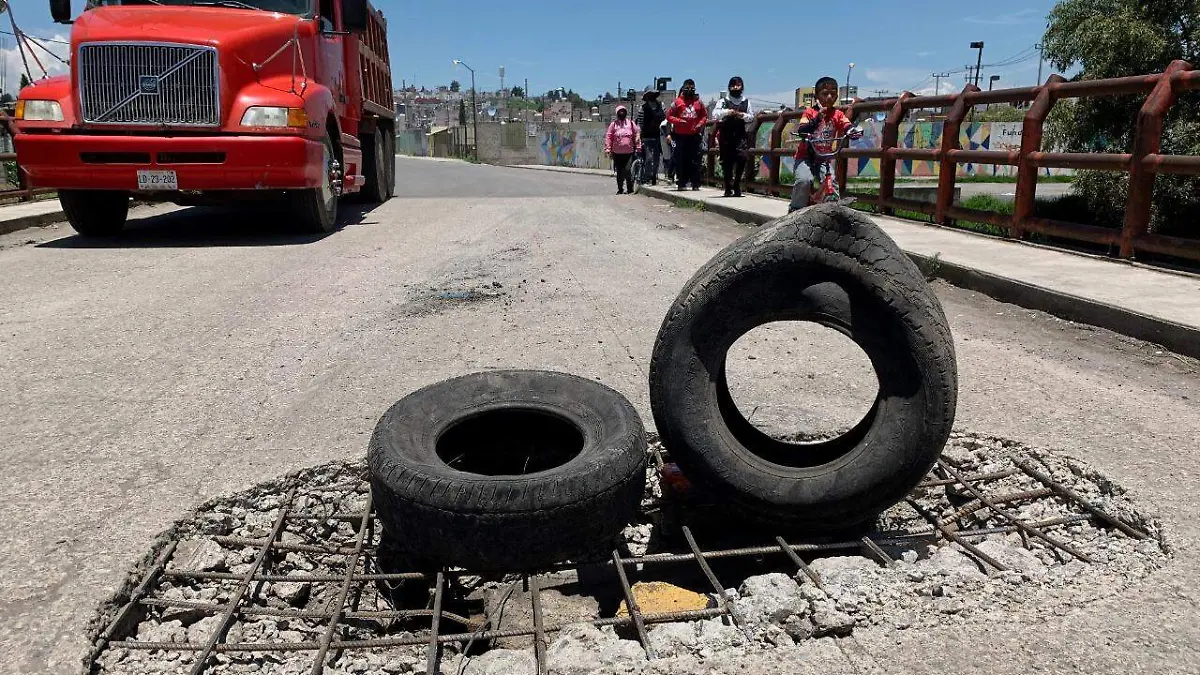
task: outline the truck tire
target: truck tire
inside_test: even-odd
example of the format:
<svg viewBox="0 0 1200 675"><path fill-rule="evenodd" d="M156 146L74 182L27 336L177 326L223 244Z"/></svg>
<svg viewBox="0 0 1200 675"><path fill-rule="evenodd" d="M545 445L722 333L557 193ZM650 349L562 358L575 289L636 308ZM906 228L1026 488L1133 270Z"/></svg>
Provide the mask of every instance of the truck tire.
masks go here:
<svg viewBox="0 0 1200 675"><path fill-rule="evenodd" d="M364 199L371 203L384 203L394 195L395 168L395 158L389 142L391 135L386 129L381 128L362 142L363 160L366 182L362 192Z"/></svg>
<svg viewBox="0 0 1200 675"><path fill-rule="evenodd" d="M636 517L645 486L647 447L642 424L631 404L622 395L598 383L571 375L542 371L492 371L459 377L423 388L399 400L380 418L369 444L368 465L375 508L390 549L407 560L422 560L433 566L462 566L473 570L507 572L531 570L598 551L609 551L624 526Z"/></svg>
<svg viewBox="0 0 1200 675"><path fill-rule="evenodd" d="M299 222L299 229L305 232L318 234L329 233L336 229L338 212L339 190L333 183L341 180L341 165L332 139L328 134L324 140L324 162L326 169L323 175L323 181L320 187L300 191L298 198L292 202L295 210L295 216Z"/></svg>
<svg viewBox="0 0 1200 675"><path fill-rule="evenodd" d="M123 229L127 219L130 199L128 193L117 191L85 190L58 190L58 197L64 213L73 229L80 235L86 237L108 237L118 235Z"/></svg>
<svg viewBox="0 0 1200 675"><path fill-rule="evenodd" d="M811 532L830 532L858 528L901 499L928 473L948 438L955 415L957 388L955 353L949 328L939 301L916 266L867 216L834 204L822 204L777 220L727 247L692 277L671 308L657 336L650 368L651 408L666 449L688 478L748 516L769 525L793 526ZM802 444L777 440L757 429L740 413L729 392L725 370L727 350L743 335L761 324L782 320L810 321L835 329L854 340L870 359L880 386L877 399L862 421L835 438Z"/></svg>

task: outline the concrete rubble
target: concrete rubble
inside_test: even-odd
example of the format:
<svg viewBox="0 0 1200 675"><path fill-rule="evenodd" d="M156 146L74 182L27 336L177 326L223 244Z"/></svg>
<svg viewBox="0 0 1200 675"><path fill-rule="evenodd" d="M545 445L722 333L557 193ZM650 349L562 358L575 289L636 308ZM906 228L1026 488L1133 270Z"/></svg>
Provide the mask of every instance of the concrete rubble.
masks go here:
<svg viewBox="0 0 1200 675"><path fill-rule="evenodd" d="M945 452L946 459L967 476L1003 472L1026 459L1094 504L1151 535L1140 541L1086 519L1055 526L1052 533L1095 559L1091 565L1017 532L996 531L970 538L980 551L1009 568L1002 572L983 565L958 544L921 535L933 528L903 503L882 515L877 526L891 561L887 566L852 549L809 561L819 584L780 557L758 572L739 578L718 577L729 587L722 598L687 580L653 576L673 566L641 566L635 585L643 613L679 610L679 606L648 606L652 596L698 598L687 610L729 606L733 615L647 626L648 655L631 627L595 627L591 621L618 613L624 606L614 579L571 571L541 575L543 621L546 626L567 626L547 635L546 658L550 675L655 675L661 673L764 673L773 659L800 650L837 649L836 641L862 630L915 631L960 622L998 620L1021 606L1053 611L1109 596L1142 580L1170 560L1159 524L1142 513L1120 487L1082 462L1010 441L956 433ZM254 561L256 547L231 545L223 536L258 538L270 533L288 486L302 485L291 511L318 514L353 513L365 503L357 464L334 464L307 470L295 481L283 479L206 505L169 534L180 542L169 569L243 573ZM446 644L439 669L447 675L519 675L538 671L530 636L475 642L470 647ZM137 641L205 643L220 624L218 616L194 607L150 607L124 635ZM479 606L473 622L490 616L493 628L532 630L531 598L517 579L476 580L469 598ZM425 645L344 651L328 664L325 672L400 675L425 672ZM315 642L328 625L311 617L237 616L222 642ZM188 673L194 653L109 647L99 656L97 673ZM217 653L205 672L301 674L311 670L313 651ZM259 584L251 604L285 611L322 609L336 601L337 584L276 581ZM956 529L995 528L1004 523L985 509L972 510L973 495L936 486L913 493L922 508L949 520ZM196 603L228 603L234 586L231 581L167 578L152 591L155 597ZM290 543L344 543L353 539L355 526L346 519L291 520L280 540ZM292 550L273 561L272 574L332 573L341 558ZM370 621L344 622L342 640L421 635L420 625ZM626 529L626 548L638 556L663 545L659 521L648 517ZM1015 499L1006 506L1022 518L1045 519L1068 513L1063 498ZM988 494L1021 493L1040 485L1018 472L986 482ZM366 584L355 601L358 611L391 608L380 587ZM645 494L648 507L663 497L655 473ZM119 603L104 608L94 625L100 631ZM443 632L463 632L468 628L443 621ZM610 586L604 595L594 594L597 582Z"/></svg>

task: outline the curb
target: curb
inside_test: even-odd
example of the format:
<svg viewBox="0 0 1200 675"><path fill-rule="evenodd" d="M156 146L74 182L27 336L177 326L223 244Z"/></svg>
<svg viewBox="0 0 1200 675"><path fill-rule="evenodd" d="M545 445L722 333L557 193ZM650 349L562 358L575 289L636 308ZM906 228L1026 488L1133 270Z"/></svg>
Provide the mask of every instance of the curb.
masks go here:
<svg viewBox="0 0 1200 675"><path fill-rule="evenodd" d="M957 264L934 256L928 256L904 251L928 277L938 278L958 287L984 294L996 300L1047 313L1060 318L1103 328L1126 336L1156 344L1182 355L1200 359L1200 329L1094 300L1054 290ZM727 205L704 202L689 198L683 193L642 186L637 193L674 203L703 204L705 210L743 223L761 225L775 219Z"/></svg>
<svg viewBox="0 0 1200 675"><path fill-rule="evenodd" d="M20 217L13 219L0 221L0 235L7 234L21 230L36 227L40 227L56 223L66 221L66 216L61 210L54 212Z"/></svg>

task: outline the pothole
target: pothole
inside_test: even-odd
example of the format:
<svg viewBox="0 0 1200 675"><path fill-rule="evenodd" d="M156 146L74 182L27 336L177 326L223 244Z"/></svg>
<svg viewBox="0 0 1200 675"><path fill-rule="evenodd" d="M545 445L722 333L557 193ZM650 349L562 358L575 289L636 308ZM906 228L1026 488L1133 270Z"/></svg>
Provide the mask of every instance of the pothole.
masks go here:
<svg viewBox="0 0 1200 675"><path fill-rule="evenodd" d="M877 626L902 630L1063 610L1121 592L1164 565L1170 557L1158 522L1141 513L1119 485L1083 462L1014 441L955 433L935 471L906 500L883 514L871 532L812 541L786 532L754 532L720 520L721 507L682 494L656 442L655 459L666 463L666 493L657 464L652 468L639 524L629 526L611 551L529 575L483 578L460 569L434 575L383 569L377 564L380 540L368 503L363 463L335 463L315 467L207 503L164 535L93 622L90 636L97 646L89 661L93 673L449 673L465 675L484 673L571 673L668 673L677 660L739 658ZM637 599L632 617L627 599Z"/></svg>

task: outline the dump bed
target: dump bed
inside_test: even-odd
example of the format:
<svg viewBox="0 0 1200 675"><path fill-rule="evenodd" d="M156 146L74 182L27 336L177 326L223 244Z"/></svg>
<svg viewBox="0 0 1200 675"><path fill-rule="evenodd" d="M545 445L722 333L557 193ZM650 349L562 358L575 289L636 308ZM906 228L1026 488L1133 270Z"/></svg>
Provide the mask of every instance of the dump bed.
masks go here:
<svg viewBox="0 0 1200 675"><path fill-rule="evenodd" d="M367 29L356 39L361 83L362 108L364 113L372 113L381 117L394 118L395 112L393 103L386 20L380 11L369 5L367 11L368 16ZM347 66L354 62L347 59Z"/></svg>

